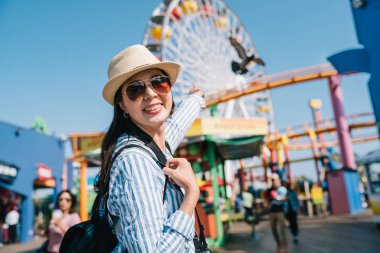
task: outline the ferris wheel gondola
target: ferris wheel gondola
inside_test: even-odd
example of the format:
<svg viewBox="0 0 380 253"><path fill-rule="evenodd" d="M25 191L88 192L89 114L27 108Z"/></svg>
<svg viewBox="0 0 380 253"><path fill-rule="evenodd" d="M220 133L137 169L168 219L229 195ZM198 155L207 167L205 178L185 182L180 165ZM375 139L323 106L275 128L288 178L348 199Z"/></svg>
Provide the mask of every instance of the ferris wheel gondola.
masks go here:
<svg viewBox="0 0 380 253"><path fill-rule="evenodd" d="M237 16L223 0L165 0L155 8L149 21L142 42L161 60L179 62L182 66L182 71L173 89L173 93L178 102L187 94L190 88L195 84L200 87L208 94L231 88L242 89L248 87L250 82L263 76L264 72L264 63L257 51L250 36ZM218 106L218 115L225 117L262 117L266 112L261 109L269 106L270 97L268 92L261 92L224 103Z"/></svg>

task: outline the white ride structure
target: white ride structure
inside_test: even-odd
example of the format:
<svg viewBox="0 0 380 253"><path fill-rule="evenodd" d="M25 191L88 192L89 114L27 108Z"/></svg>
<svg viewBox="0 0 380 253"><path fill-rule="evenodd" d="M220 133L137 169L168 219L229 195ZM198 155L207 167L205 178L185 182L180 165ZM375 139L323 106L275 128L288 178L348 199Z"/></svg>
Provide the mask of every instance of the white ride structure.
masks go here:
<svg viewBox="0 0 380 253"><path fill-rule="evenodd" d="M237 47L233 45L232 39L240 45L247 56L259 57L250 36L237 16L223 0L165 0L155 8L148 23L143 40L144 44L161 60L179 62L182 66L182 71L173 89L173 93L178 103L194 84L202 88L207 95L230 88L244 89L252 84L249 83L264 76L264 67L252 60L246 65L246 73L238 74L232 70L232 62L239 63L243 61L239 56ZM217 115L225 118L238 117L250 118L255 117L263 117L267 118L271 103L270 94L267 90L260 93L253 94L218 105L217 110Z"/></svg>

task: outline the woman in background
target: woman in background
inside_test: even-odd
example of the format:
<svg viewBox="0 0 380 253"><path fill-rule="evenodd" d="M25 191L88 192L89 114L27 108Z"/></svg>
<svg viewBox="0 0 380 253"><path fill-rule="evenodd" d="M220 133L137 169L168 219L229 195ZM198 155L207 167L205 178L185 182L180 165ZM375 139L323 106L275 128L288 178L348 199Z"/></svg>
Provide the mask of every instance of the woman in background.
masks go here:
<svg viewBox="0 0 380 253"><path fill-rule="evenodd" d="M76 206L76 199L75 195L68 190L64 190L59 193L57 199L56 204L57 210L53 211L51 220L49 225L48 234L48 241L47 252L59 252L59 248L65 233L70 227L80 222L80 218L78 214L75 210Z"/></svg>

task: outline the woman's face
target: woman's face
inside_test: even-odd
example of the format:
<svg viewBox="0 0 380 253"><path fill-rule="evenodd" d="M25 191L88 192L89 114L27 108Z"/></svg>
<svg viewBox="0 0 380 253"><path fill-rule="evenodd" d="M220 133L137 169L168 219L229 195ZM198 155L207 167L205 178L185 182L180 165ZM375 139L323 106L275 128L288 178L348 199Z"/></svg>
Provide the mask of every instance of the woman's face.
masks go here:
<svg viewBox="0 0 380 253"><path fill-rule="evenodd" d="M122 94L122 101L119 105L131 118L135 124L149 134L154 134L162 127L164 122L170 114L172 106L172 97L171 92L165 95L157 93L150 85L146 85L146 88L142 95L137 97L135 100L131 100L126 93L126 89L131 82L143 81L147 84L149 84L151 78L164 75L162 71L157 69L148 69L137 74L129 79L121 88Z"/></svg>
<svg viewBox="0 0 380 253"><path fill-rule="evenodd" d="M59 197L58 199L59 209L64 212L70 210L72 203L72 199L69 193L65 192L63 192Z"/></svg>

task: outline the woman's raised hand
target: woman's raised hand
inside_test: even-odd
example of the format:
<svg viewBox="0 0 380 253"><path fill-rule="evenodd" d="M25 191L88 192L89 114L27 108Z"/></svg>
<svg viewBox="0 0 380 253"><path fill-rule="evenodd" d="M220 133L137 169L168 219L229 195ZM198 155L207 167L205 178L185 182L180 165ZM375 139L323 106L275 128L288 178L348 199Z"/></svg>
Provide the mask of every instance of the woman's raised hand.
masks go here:
<svg viewBox="0 0 380 253"><path fill-rule="evenodd" d="M203 90L193 84L192 88L189 90L189 94L195 94L199 96L204 98L204 94Z"/></svg>

